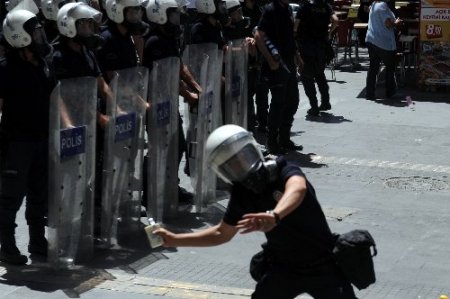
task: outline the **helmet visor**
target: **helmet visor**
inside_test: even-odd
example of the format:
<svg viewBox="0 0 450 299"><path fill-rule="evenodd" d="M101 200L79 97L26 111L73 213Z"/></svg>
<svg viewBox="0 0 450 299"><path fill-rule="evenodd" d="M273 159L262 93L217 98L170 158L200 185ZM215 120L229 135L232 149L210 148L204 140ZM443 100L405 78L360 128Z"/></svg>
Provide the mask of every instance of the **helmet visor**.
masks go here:
<svg viewBox="0 0 450 299"><path fill-rule="evenodd" d="M32 35L31 33L33 43L37 44L38 45L44 45L48 44L48 43L44 28L42 26L38 26L32 31Z"/></svg>
<svg viewBox="0 0 450 299"><path fill-rule="evenodd" d="M94 35L96 32L96 25L93 19L80 19L76 21L76 26L78 36L87 37Z"/></svg>
<svg viewBox="0 0 450 299"><path fill-rule="evenodd" d="M142 6L136 6L132 7L127 7L124 11L125 20L130 23L137 23L141 21L142 20L143 12Z"/></svg>
<svg viewBox="0 0 450 299"><path fill-rule="evenodd" d="M237 182L241 181L247 177L258 165L259 162L261 162L261 158L259 153L253 144L249 144L245 146L233 156L226 161L218 167L218 172L227 179L232 182L234 181Z"/></svg>

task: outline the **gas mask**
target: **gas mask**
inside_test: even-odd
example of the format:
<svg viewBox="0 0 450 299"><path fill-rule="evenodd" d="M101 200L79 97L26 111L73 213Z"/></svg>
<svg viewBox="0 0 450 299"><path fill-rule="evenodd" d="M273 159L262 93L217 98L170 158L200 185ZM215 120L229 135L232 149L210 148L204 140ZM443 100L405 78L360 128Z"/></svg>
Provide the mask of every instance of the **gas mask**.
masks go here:
<svg viewBox="0 0 450 299"><path fill-rule="evenodd" d="M32 40L30 46L29 44L29 49L35 54L40 57L45 57L51 53L52 49L51 45L48 43L44 28L42 26L38 21L37 18L33 18L24 23L24 30L30 34Z"/></svg>
<svg viewBox="0 0 450 299"><path fill-rule="evenodd" d="M246 17L244 17L242 13L242 9L240 7L229 13L231 21L228 26L225 27L226 34L227 38L231 40L234 39L240 39L246 37L249 31L251 20L250 18Z"/></svg>
<svg viewBox="0 0 450 299"><path fill-rule="evenodd" d="M219 1L215 1L215 3L216 9L213 15L215 19L217 19L221 26L223 27L227 25L230 21L230 17L227 10L226 6L225 1Z"/></svg>
<svg viewBox="0 0 450 299"><path fill-rule="evenodd" d="M254 171L250 172L247 177L242 180L241 183L244 187L258 194L262 194L269 184L274 182L277 178L278 168L275 160L269 160L262 162L258 163L258 164Z"/></svg>
<svg viewBox="0 0 450 299"><path fill-rule="evenodd" d="M142 21L143 11L141 6L137 6L135 7L129 7L125 8L124 13L125 19L123 23L123 24L126 28L129 35L142 35L146 34L149 30L149 25L146 23Z"/></svg>
<svg viewBox="0 0 450 299"><path fill-rule="evenodd" d="M73 39L80 44L86 46L87 49L93 50L97 49L103 46L105 41L103 37L96 33L95 28L95 23L93 19L80 19L76 21L77 36Z"/></svg>
<svg viewBox="0 0 450 299"><path fill-rule="evenodd" d="M52 47L48 42L45 33L44 28L40 26L40 27L34 29L33 33L32 34L32 42L30 46L31 51L35 53L37 55L41 57L45 57L51 53L52 51Z"/></svg>

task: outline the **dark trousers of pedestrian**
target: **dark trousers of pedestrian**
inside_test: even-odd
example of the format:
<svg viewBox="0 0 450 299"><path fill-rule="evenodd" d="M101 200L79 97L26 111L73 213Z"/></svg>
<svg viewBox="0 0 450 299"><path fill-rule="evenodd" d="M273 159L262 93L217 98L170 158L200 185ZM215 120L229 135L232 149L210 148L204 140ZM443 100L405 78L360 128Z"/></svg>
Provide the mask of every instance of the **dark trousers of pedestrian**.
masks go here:
<svg viewBox="0 0 450 299"><path fill-rule="evenodd" d="M303 293L307 293L316 299L353 299L357 298L351 285L334 263L330 262L320 266L313 267L306 269L292 269L293 266L277 264L273 264L262 278L257 284L251 299L292 299Z"/></svg>
<svg viewBox="0 0 450 299"><path fill-rule="evenodd" d="M299 98L298 83L296 75L296 68L294 62L291 61L286 63L289 72L280 65L279 69L273 73L276 84L271 84L270 91L272 96L268 116L268 145L275 144L283 145L290 141L290 131L293 123L294 117L299 105Z"/></svg>
<svg viewBox="0 0 450 299"><path fill-rule="evenodd" d="M24 198L26 195L26 202L25 217L30 229L43 233L46 222L46 218L48 203L48 140L34 141L3 141L5 143L1 145L0 162L1 177L0 178L0 236L3 246L5 240L13 241L16 226L16 215L22 204Z"/></svg>
<svg viewBox="0 0 450 299"><path fill-rule="evenodd" d="M395 94L397 88L395 78L396 55L396 51L391 51L385 50L374 45L370 43L367 43L367 46L369 53L370 66L367 74L366 85L366 98L375 98L376 83L378 74L380 69L381 61L385 65L386 77L385 75L386 96L388 98Z"/></svg>
<svg viewBox="0 0 450 299"><path fill-rule="evenodd" d="M301 79L304 89L305 93L309 100L311 108L316 109L318 108L318 102L316 89L315 84L316 82L321 96L321 104L329 104L330 98L329 92L329 88L325 74L325 51L321 48L316 48L315 56L305 54L307 53L302 53L302 57L304 62L303 69L301 73Z"/></svg>

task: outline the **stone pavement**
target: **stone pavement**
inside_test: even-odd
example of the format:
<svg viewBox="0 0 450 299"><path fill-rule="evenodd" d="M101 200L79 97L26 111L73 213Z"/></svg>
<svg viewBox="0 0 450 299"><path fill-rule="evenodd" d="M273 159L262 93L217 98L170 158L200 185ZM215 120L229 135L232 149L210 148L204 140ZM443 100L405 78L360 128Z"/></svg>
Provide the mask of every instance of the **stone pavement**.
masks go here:
<svg viewBox="0 0 450 299"><path fill-rule="evenodd" d="M296 143L304 144L304 151L288 155L293 159L297 159L315 188L333 231L342 233L357 228L368 229L376 239L379 254L375 259L377 283L365 290L356 293L359 298L379 299L384 298L439 298L440 294L450 294L450 173L450 93L427 93L418 91L410 79L402 89L405 95L411 95L413 103L409 104L404 100L388 101L380 99L368 101L363 98L368 58L362 53L362 70L344 69L336 71L337 81L330 82L332 110L319 117L305 117L309 105L300 84L301 102L296 115L292 137ZM110 251L97 252L95 261L71 271L54 272L41 262L33 260L32 264L22 267L8 267L0 265L0 298L249 298L255 285L248 273L248 264L252 255L259 250L265 236L259 233L238 235L230 243L211 248L149 249L143 235L134 237L131 246L117 247ZM227 196L223 196L202 215L192 213L189 206L182 206L178 217L166 225L178 231L196 230L218 223L227 203ZM18 216L18 242L22 250L26 252L27 232L22 209ZM182 185L189 186L188 178L182 177ZM381 88L377 95L383 95Z"/></svg>

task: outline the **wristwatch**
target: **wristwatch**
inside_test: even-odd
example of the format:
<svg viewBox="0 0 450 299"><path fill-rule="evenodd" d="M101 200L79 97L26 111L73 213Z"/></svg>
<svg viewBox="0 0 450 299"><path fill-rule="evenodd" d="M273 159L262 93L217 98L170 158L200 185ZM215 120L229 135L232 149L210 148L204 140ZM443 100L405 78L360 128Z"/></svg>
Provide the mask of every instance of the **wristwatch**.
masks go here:
<svg viewBox="0 0 450 299"><path fill-rule="evenodd" d="M266 213L274 216L275 221L276 225L279 225L281 220L279 215L278 214L273 211L275 210L270 210L266 211Z"/></svg>

